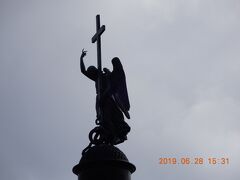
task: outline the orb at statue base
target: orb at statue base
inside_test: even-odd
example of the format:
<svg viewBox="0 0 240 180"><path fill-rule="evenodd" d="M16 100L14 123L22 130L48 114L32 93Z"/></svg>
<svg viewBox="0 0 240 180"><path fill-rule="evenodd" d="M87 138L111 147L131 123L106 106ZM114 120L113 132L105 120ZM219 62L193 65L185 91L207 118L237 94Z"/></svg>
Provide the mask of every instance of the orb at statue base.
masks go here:
<svg viewBox="0 0 240 180"><path fill-rule="evenodd" d="M131 175L136 169L136 168L133 164L129 162L126 156L121 150L114 146L105 144L100 144L102 145L97 145L92 147L86 152L83 155L80 161L77 165L73 167L73 168L72 172L78 176L78 180L131 180Z"/></svg>

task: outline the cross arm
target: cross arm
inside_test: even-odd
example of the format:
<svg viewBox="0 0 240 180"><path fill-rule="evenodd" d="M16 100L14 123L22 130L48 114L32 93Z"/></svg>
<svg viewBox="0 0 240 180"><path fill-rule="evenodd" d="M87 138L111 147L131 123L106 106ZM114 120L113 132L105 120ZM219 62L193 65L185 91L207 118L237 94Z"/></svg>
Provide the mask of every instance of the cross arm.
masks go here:
<svg viewBox="0 0 240 180"><path fill-rule="evenodd" d="M101 26L101 27L92 38L92 43L95 43L97 40L105 30L105 25Z"/></svg>

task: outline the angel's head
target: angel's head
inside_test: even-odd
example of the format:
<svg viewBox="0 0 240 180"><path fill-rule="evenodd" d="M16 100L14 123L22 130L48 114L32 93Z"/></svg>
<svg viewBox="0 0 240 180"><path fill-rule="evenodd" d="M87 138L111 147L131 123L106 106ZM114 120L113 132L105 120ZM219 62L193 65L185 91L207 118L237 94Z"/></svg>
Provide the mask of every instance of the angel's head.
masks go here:
<svg viewBox="0 0 240 180"><path fill-rule="evenodd" d="M98 77L98 69L97 68L93 66L89 66L87 70L88 74L94 79L97 79Z"/></svg>
<svg viewBox="0 0 240 180"><path fill-rule="evenodd" d="M107 68L103 68L103 71L107 74L111 73L111 71Z"/></svg>

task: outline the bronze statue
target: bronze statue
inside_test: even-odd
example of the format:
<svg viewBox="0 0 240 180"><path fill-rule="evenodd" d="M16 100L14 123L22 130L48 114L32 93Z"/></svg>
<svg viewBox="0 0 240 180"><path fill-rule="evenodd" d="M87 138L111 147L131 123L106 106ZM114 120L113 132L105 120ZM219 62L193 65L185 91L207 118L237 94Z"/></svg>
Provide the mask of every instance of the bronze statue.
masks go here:
<svg viewBox="0 0 240 180"><path fill-rule="evenodd" d="M86 68L84 62L84 58L87 52L83 49L80 58L80 69L83 74L94 82L96 90L96 102L95 106L96 110L96 117L95 122L96 126L89 132L89 137L90 143L82 152L82 156L78 164L73 167L73 173L77 175L78 179L85 180L99 179L100 180L108 180L112 179L119 180L127 180L131 179L131 174L137 169L133 164L129 162L125 154L119 149L114 146L125 141L130 130L129 125L124 120L124 116L130 120L130 116L129 112L130 106L127 89L125 73L122 65L118 57L113 57L112 62L113 67L112 71L106 68L102 69L101 54L101 37L105 29L105 25L100 25L100 15L96 15L96 32L92 38L92 43L96 42L97 48L97 66L90 66Z"/></svg>
<svg viewBox="0 0 240 180"><path fill-rule="evenodd" d="M105 143L115 145L121 143L127 139L127 135L130 130L130 128L124 120L124 114L129 120L130 118L129 112L130 106L127 90L125 74L120 60L116 57L112 59L113 68L112 72L106 68L103 69L103 72L99 72L97 68L93 66L89 66L86 71L83 59L86 54L86 51L82 50L82 54L80 58L80 64L81 72L90 79L94 81L97 91L99 84L99 77L101 80L101 86L100 91L101 97L97 92L96 103L96 109L97 115L96 124L100 126L95 128L90 132L89 137L91 143L96 144Z"/></svg>
<svg viewBox="0 0 240 180"><path fill-rule="evenodd" d="M100 26L100 15L96 15L96 32L92 39L92 43L97 42L97 67L93 66L89 66L86 71L83 59L86 55L87 50L86 52L83 48L80 60L80 68L82 73L90 79L95 82L96 92L96 120L95 122L97 126L89 132L89 136L90 144L84 149L82 153L87 152L92 145L105 144L115 145L123 142L127 139L127 135L130 130L130 128L124 120L124 114L129 120L130 118L129 112L130 106L127 89L126 80L125 74L120 60L116 57L112 59L113 68L112 73L108 68L103 68L102 72L101 57L101 36L105 30L105 25Z"/></svg>

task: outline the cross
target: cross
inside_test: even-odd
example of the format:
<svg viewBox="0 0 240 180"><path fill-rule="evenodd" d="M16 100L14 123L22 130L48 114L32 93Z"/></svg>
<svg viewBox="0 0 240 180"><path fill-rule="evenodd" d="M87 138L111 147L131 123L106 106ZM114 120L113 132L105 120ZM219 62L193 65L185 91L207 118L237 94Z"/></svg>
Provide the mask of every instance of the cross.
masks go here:
<svg viewBox="0 0 240 180"><path fill-rule="evenodd" d="M100 28L100 15L97 15L96 18L96 32L94 36L92 38L92 43L95 43L97 40L97 63L99 74L100 75L97 82L98 86L97 85L97 90L98 98L101 98L101 86L102 82L101 77L102 72L101 57L101 36L102 34L105 30L105 25L102 25ZM98 117L101 121L102 116L101 118L101 109L102 108L98 107L100 112L100 117Z"/></svg>
<svg viewBox="0 0 240 180"><path fill-rule="evenodd" d="M100 15L97 15L96 18L96 33L92 38L92 43L95 43L97 40L97 59L98 65L98 69L101 73L102 68L101 65L101 36L102 34L105 30L105 25L104 25L100 27Z"/></svg>

